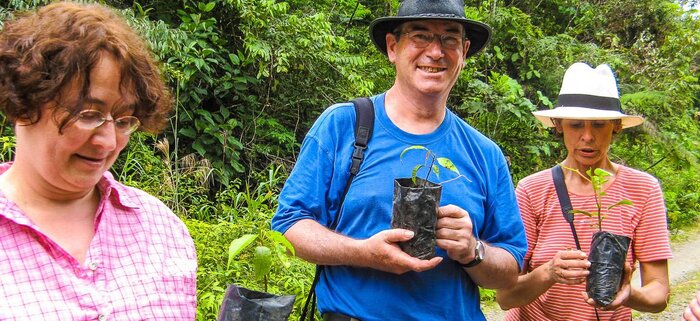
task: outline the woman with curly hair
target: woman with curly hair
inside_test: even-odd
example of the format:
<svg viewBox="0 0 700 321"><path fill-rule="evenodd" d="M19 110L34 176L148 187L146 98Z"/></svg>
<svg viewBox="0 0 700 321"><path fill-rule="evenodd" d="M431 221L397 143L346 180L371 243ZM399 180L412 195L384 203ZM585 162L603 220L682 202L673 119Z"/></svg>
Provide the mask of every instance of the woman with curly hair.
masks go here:
<svg viewBox="0 0 700 321"><path fill-rule="evenodd" d="M0 320L143 320L147 319L194 320L196 304L196 256L193 241L183 223L162 202L142 191L117 182L108 171L136 129L156 133L163 128L172 106L170 95L146 45L124 20L104 6L56 2L7 22L0 36L0 111L12 123L16 136L15 157L13 162L0 164L0 254Z"/></svg>

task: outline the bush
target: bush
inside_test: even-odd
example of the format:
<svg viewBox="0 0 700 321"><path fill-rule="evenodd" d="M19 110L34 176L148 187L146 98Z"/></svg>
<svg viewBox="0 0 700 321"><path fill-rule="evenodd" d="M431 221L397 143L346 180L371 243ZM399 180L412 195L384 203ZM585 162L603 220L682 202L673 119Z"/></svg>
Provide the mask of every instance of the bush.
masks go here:
<svg viewBox="0 0 700 321"><path fill-rule="evenodd" d="M263 285L255 278L252 266L252 247L242 253L238 259L232 262L231 266L227 270L228 248L233 240L245 234L255 234L261 231L246 224L236 224L224 222L214 224L186 218L184 221L195 241L199 266L197 274L197 296L198 300L197 315L197 320L208 321L215 320L224 296L228 284L234 283L253 290L264 291ZM314 266L297 258L291 258L289 267L285 268L278 260L274 260L267 287L267 292L275 294L292 294L297 295L292 319L298 319L298 314L314 275ZM255 242L264 242L260 240Z"/></svg>

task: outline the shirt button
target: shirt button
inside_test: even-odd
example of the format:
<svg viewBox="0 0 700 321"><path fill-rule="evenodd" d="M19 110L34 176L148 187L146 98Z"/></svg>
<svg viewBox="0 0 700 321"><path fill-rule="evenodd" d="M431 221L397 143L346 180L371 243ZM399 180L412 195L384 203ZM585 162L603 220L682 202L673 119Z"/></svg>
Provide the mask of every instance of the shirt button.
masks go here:
<svg viewBox="0 0 700 321"><path fill-rule="evenodd" d="M102 314L98 316L98 320L101 321L105 321L107 320L107 316L106 315L102 315Z"/></svg>
<svg viewBox="0 0 700 321"><path fill-rule="evenodd" d="M98 263L96 262L91 262L88 267L89 267L90 270L95 271L98 267ZM102 319L99 320L102 321Z"/></svg>

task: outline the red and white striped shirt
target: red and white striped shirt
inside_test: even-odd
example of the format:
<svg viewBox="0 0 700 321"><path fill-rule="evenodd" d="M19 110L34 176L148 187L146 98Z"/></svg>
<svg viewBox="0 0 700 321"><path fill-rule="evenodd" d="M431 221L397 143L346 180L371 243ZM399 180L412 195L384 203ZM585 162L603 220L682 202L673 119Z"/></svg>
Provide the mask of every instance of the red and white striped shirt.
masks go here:
<svg viewBox="0 0 700 321"><path fill-rule="evenodd" d="M157 199L140 190L122 185L114 180L111 174L105 173L98 185L101 197L95 221L95 235L90 244L85 262L81 263L41 232L16 205L0 193L0 320L26 321L31 320L69 320L73 321L94 320L194 320L196 307L196 253L192 239L182 221ZM0 175L8 169L11 163L0 164Z"/></svg>
<svg viewBox="0 0 700 321"><path fill-rule="evenodd" d="M625 235L633 239L627 257L628 263L666 260L672 258L667 227L666 212L662 192L657 179L646 173L620 165L616 178L605 191L607 195L602 198L603 209L623 199L632 200L633 206L618 206L606 212L602 224L602 229L616 234ZM551 168L529 176L521 180L516 189L516 193L528 240L528 250L525 257L527 271L531 271L552 259L558 251L577 248L570 227L563 216L552 178ZM581 292L585 292L585 284L567 285L557 283L531 303L523 307L511 309L507 312L505 320L596 320L595 310L584 301ZM576 213L574 222L583 252L588 253L592 236L598 230L596 218ZM569 192L573 209L594 213L596 209L594 195L579 195ZM614 311L597 310L601 320L631 320L631 310L625 306Z"/></svg>

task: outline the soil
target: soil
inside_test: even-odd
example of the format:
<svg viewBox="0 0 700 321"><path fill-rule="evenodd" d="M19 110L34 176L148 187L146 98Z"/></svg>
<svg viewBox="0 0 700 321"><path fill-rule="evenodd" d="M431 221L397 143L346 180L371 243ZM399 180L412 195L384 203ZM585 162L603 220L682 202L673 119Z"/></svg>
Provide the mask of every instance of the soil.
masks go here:
<svg viewBox="0 0 700 321"><path fill-rule="evenodd" d="M694 296L696 291L700 290L700 258L700 229L697 227L684 232L680 232L681 235L677 235L673 238L682 240L672 242L673 255L673 259L669 260L669 277L672 287L672 292L670 301L665 311L657 314L633 312L633 320L654 321L679 320L688 303ZM505 312L501 310L496 303L487 303L482 307L487 320L492 321L496 321L503 320ZM633 276L632 284L640 284L639 273L635 273Z"/></svg>

